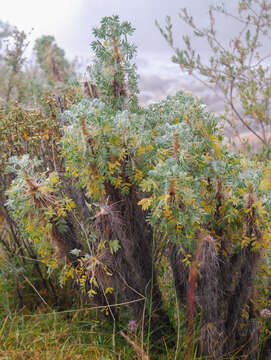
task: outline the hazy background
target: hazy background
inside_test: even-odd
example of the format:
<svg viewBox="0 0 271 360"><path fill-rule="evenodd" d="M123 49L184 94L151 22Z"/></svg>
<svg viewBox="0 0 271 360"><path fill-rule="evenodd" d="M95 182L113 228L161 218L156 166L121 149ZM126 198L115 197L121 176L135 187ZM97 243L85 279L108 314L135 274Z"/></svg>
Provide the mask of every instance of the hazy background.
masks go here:
<svg viewBox="0 0 271 360"><path fill-rule="evenodd" d="M171 62L172 51L166 43L155 24L155 20L164 25L165 16L170 15L173 20L176 43L182 45L182 35L188 34L190 30L178 17L180 9L186 6L195 19L196 23L202 25L208 25L208 5L220 3L218 1L206 0L202 1L196 0L70 0L1 0L0 19L6 21L31 34L31 45L36 38L42 35L53 35L58 45L64 49L67 57L71 59L78 56L84 64L90 63L92 55L89 45L93 39L92 28L98 26L102 17L114 14L118 14L122 20L129 20L136 29L133 39L133 42L137 45L138 51L136 60L140 76L141 102L145 104L158 100L169 94L173 94L180 89L189 91L195 95L201 97L211 110L218 111L223 108L221 101L203 88L201 84L196 83L192 78L182 73L179 67ZM225 21L219 24L221 36L229 32L234 32L234 25ZM196 46L204 56L208 56L208 49L203 42L197 42ZM239 2L236 0L227 0L226 4L229 9Z"/></svg>

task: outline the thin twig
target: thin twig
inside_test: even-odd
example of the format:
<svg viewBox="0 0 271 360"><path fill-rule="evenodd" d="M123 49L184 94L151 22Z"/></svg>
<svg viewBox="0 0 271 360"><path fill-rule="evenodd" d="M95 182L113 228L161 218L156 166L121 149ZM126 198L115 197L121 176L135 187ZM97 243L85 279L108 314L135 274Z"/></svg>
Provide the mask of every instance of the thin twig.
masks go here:
<svg viewBox="0 0 271 360"><path fill-rule="evenodd" d="M178 326L177 333L177 339L175 355L174 359L177 360L179 350L180 340L180 312L178 300L176 289L175 288L176 303L177 319L177 328Z"/></svg>
<svg viewBox="0 0 271 360"><path fill-rule="evenodd" d="M134 349L139 358L143 360L150 360L150 357L144 353L142 349L132 340L122 331L120 333L121 335Z"/></svg>
<svg viewBox="0 0 271 360"><path fill-rule="evenodd" d="M27 283L31 286L40 298L45 305L50 309L52 310L52 309L49 305L41 295L34 285L31 282L24 274L23 277Z"/></svg>
<svg viewBox="0 0 271 360"><path fill-rule="evenodd" d="M33 317L48 316L56 313L57 314L71 313L75 312L90 311L102 309L103 309L106 307L103 305L100 306L88 307L76 309L65 310L56 312L54 310L54 312L39 314L26 314L23 316L28 317ZM115 307L123 306L127 305L127 306L133 303L134 303L145 300L145 298L141 298L121 303L110 304L110 308Z"/></svg>

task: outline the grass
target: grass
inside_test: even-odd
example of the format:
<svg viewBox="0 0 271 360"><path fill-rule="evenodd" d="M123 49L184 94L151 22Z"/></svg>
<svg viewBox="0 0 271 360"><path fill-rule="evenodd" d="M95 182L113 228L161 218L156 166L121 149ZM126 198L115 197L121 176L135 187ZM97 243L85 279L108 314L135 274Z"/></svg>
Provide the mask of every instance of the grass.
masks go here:
<svg viewBox="0 0 271 360"><path fill-rule="evenodd" d="M121 319L115 329L112 322L107 320L101 308L74 308L58 312L40 304L36 310L26 307L19 311L14 313L14 295L12 302L10 298L13 294L9 288L1 287L0 292L0 360L24 360L28 359L35 360L84 360L88 359L97 360L150 360L201 360L195 355L197 351L195 346L198 342L199 328L196 327L193 342L193 349L187 358L188 341L186 325L187 321L186 314L183 308L178 306L177 297L172 286L173 279L170 271L163 274L168 281L161 281L161 285L165 306L170 316L171 320L176 326L176 347L168 349L165 342L160 354L148 356L150 333L145 329L143 336L141 326L137 326L136 333L132 333L127 329L130 318L126 303L119 304ZM261 345L269 337L264 328L261 335ZM223 357L223 360L241 360L237 353L231 357ZM121 333L129 336L128 341ZM78 301L76 306L80 306Z"/></svg>
<svg viewBox="0 0 271 360"><path fill-rule="evenodd" d="M8 315L1 320L0 325L0 360L69 360L73 359L78 360L94 359L101 360L126 360L149 359L148 355L140 357L135 350L135 348L121 336L121 332L128 333L130 339L140 347L141 345L141 338L140 333L134 334L129 333L126 327L117 329L115 339L116 343L114 351L113 340L113 327L106 319L102 320L100 314L87 311L80 311L46 313L44 309L40 309L36 314L21 314ZM163 352L165 354L157 355L156 359L164 360L176 358L174 349ZM148 347L145 341L144 348Z"/></svg>
<svg viewBox="0 0 271 360"><path fill-rule="evenodd" d="M67 313L62 314L57 313L45 314L40 313L35 315L15 315L11 318L5 318L2 322L0 359L16 360L23 359L51 360L88 359L118 359L118 354L112 352L112 338L108 322L91 319L88 313L75 312L71 314ZM130 351L129 348L121 350L123 356L120 358L125 359Z"/></svg>
<svg viewBox="0 0 271 360"><path fill-rule="evenodd" d="M48 313L48 309L40 308L33 314L26 311L11 315L2 316L0 323L0 360L83 360L91 359L92 360L151 360L144 351L141 357L135 347L121 336L122 330L139 347L141 347L141 338L140 329L134 334L128 332L127 326L119 327L116 331L114 342L113 337L114 333L112 323L101 317L100 312L78 309L74 309L61 312L52 312ZM153 360L188 360L186 350L187 345L184 331L180 335L179 351L176 349L164 349L163 353L150 358ZM191 353L189 360L199 360L201 359ZM144 349L147 350L147 334L145 334L144 341ZM225 358L233 360L241 359L237 355Z"/></svg>
<svg viewBox="0 0 271 360"><path fill-rule="evenodd" d="M129 321L133 320L130 316L126 304L120 304L121 319L115 329L113 322L107 320L101 308L70 308L68 298L62 300L68 304L63 304L62 309L68 308L70 310L56 311L42 303L34 292L31 297L27 287L23 289L26 307L16 312L16 293L14 289L15 285L11 278L9 283L5 278L0 284L0 360L19 360L23 359L52 360L87 359L110 360L126 360L143 359L150 346L149 339L151 334L145 329L142 335L143 328L138 324L136 333L131 333L127 328ZM176 359L175 349L169 350L165 345L161 353L154 359ZM166 303L173 320L175 312L176 300L173 293L172 299L167 299ZM136 346L143 351L141 357L136 350ZM128 336L131 342L124 338L121 332ZM36 308L30 305L37 300ZM170 289L166 287L165 291L168 295ZM81 301L78 299L77 305L72 306L80 306Z"/></svg>

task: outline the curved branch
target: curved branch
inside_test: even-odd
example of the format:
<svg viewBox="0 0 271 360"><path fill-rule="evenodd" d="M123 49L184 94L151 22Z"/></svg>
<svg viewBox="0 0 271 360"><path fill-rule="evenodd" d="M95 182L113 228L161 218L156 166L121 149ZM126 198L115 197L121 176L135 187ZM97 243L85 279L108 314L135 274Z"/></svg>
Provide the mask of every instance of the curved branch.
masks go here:
<svg viewBox="0 0 271 360"><path fill-rule="evenodd" d="M235 106L233 103L233 98L232 94L233 90L233 84L234 78L233 81L231 83L230 100L230 105L235 114L244 126L250 131L266 146L267 144L264 138L263 138L254 130L253 129L243 118L239 113L235 107Z"/></svg>

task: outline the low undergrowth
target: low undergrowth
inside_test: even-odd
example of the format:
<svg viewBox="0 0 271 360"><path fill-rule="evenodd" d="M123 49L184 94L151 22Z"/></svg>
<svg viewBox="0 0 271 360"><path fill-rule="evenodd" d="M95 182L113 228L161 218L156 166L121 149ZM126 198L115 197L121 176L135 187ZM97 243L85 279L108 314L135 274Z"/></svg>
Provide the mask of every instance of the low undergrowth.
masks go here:
<svg viewBox="0 0 271 360"><path fill-rule="evenodd" d="M51 359L64 360L71 359L102 359L112 359L117 358L111 350L112 340L107 321L102 323L90 317L87 310L82 312L60 313L54 312L49 314L43 313L41 308L40 313L28 315L21 314L13 315L13 317L8 316L2 321L1 338L1 348L0 355L1 359L17 360L18 359Z"/></svg>
<svg viewBox="0 0 271 360"><path fill-rule="evenodd" d="M1 341L0 356L0 360L17 360L21 359L52 360L67 360L71 359L82 360L88 359L111 360L116 359L129 360L142 358L149 359L145 350L147 347L147 334L142 339L141 329L135 329L132 322L121 325L116 329L105 319L102 320L98 310L82 309L73 309L60 312L48 312L47 309L39 308L36 313L29 314L21 312L3 317L0 326L0 337ZM169 350L165 347L161 353L156 356L157 359L174 359L176 354L175 350ZM135 348L137 344L141 350L142 357L138 355ZM121 333L127 336L134 344L130 345Z"/></svg>

